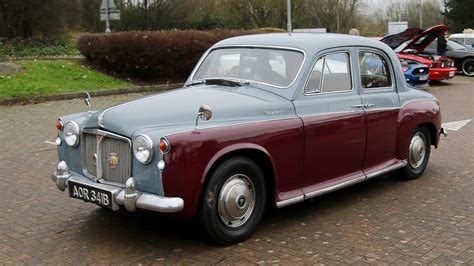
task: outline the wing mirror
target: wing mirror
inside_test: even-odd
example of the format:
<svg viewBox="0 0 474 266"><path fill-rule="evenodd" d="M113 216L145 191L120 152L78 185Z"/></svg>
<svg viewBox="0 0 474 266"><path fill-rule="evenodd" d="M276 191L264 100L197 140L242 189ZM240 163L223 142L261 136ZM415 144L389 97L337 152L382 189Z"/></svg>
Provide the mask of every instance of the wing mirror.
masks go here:
<svg viewBox="0 0 474 266"><path fill-rule="evenodd" d="M197 115L195 124L195 128L196 128L198 127L198 123L199 119L206 121L210 120L212 117L213 112L212 111L211 107L207 105L202 105L199 109Z"/></svg>

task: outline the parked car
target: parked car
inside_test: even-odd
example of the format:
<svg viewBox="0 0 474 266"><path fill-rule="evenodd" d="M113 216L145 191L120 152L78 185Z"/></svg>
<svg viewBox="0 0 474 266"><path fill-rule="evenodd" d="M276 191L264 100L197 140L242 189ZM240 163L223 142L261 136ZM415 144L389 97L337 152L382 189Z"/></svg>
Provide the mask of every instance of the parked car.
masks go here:
<svg viewBox="0 0 474 266"><path fill-rule="evenodd" d="M454 41L463 45L470 48L474 48L474 32L471 31L471 32L451 34L448 38L448 39Z"/></svg>
<svg viewBox="0 0 474 266"><path fill-rule="evenodd" d="M404 60L405 59L401 59L402 70L403 70L406 80L408 84L418 88L423 88L429 86L428 81L429 71L429 67L426 65L420 64L416 62Z"/></svg>
<svg viewBox="0 0 474 266"><path fill-rule="evenodd" d="M425 48L429 45L441 34L447 31L448 27L444 25L439 25L430 28L425 31L416 28L408 29L404 32L384 37L381 41L388 45L397 52L398 57L406 61L410 61L430 66L430 74L428 78L431 81L439 81L453 79L457 70L454 66L454 61L447 57L434 54L430 54L424 53Z"/></svg>
<svg viewBox="0 0 474 266"><path fill-rule="evenodd" d="M447 40L447 50L445 56L450 58L454 60L454 63L457 69L467 76L474 76L474 49L467 47L454 41ZM425 53L432 54L436 53L436 40L426 47Z"/></svg>
<svg viewBox="0 0 474 266"><path fill-rule="evenodd" d="M182 219L195 219L204 233L212 240L221 244L230 244L244 240L254 231L269 203L279 208L300 202L399 169L399 178L412 179L420 177L426 169L432 146L437 147L442 129L439 103L432 94L408 88L396 53L383 43L358 36L331 34L297 34L276 33L236 37L220 41L209 49L198 62L183 88L142 98L100 110L62 116L57 120L58 135L55 142L58 148L59 162L51 178L59 189L68 191L69 196L117 211L121 207L132 213L138 209L171 214Z"/></svg>

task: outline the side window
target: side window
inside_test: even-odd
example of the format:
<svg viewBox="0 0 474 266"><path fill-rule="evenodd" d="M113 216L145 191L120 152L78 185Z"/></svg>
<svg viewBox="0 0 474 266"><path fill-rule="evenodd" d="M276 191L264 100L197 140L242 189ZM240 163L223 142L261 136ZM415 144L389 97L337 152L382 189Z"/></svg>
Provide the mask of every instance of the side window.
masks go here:
<svg viewBox="0 0 474 266"><path fill-rule="evenodd" d="M359 52L359 60L361 75L362 86L367 89L376 88L391 87L392 85L391 75L389 69L388 63L383 57L378 54L370 52Z"/></svg>
<svg viewBox="0 0 474 266"><path fill-rule="evenodd" d="M352 89L349 54L344 52L342 53L337 53L329 54L318 59L318 60L314 66L307 84L305 88L305 93L333 92L342 91L348 91Z"/></svg>

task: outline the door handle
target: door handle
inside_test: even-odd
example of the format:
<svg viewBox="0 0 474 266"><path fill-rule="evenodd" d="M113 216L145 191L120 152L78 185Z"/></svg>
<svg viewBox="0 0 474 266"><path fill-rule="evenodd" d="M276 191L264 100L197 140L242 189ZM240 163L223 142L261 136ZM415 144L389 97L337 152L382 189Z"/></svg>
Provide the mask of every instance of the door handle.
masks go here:
<svg viewBox="0 0 474 266"><path fill-rule="evenodd" d="M364 105L362 104L356 104L358 105L353 105L350 107L355 108L359 108L359 109L364 107Z"/></svg>
<svg viewBox="0 0 474 266"><path fill-rule="evenodd" d="M369 109L373 107L375 105L371 103L365 103L363 106L364 108Z"/></svg>

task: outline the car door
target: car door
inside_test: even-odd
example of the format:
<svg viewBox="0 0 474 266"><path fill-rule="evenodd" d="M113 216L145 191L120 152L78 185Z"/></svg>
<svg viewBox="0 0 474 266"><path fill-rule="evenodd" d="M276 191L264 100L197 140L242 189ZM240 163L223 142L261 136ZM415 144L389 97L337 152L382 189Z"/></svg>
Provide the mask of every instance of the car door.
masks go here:
<svg viewBox="0 0 474 266"><path fill-rule="evenodd" d="M364 164L364 172L369 177L373 176L376 172L399 162L395 159L396 153L396 148L398 117L400 109L400 103L396 87L393 71L393 66L388 58L383 52L373 49L359 49L357 58L360 75L360 93L362 100L362 106L366 113L367 138L366 147L366 152Z"/></svg>
<svg viewBox="0 0 474 266"><path fill-rule="evenodd" d="M353 75L353 55L349 49L329 51L316 57L311 72L307 74L307 80L304 88L294 102L297 115L301 118L304 124L305 136L305 151L303 192L308 197L317 196L319 191L346 181L363 178L362 168L364 159L366 132L364 109L360 108L362 104Z"/></svg>

